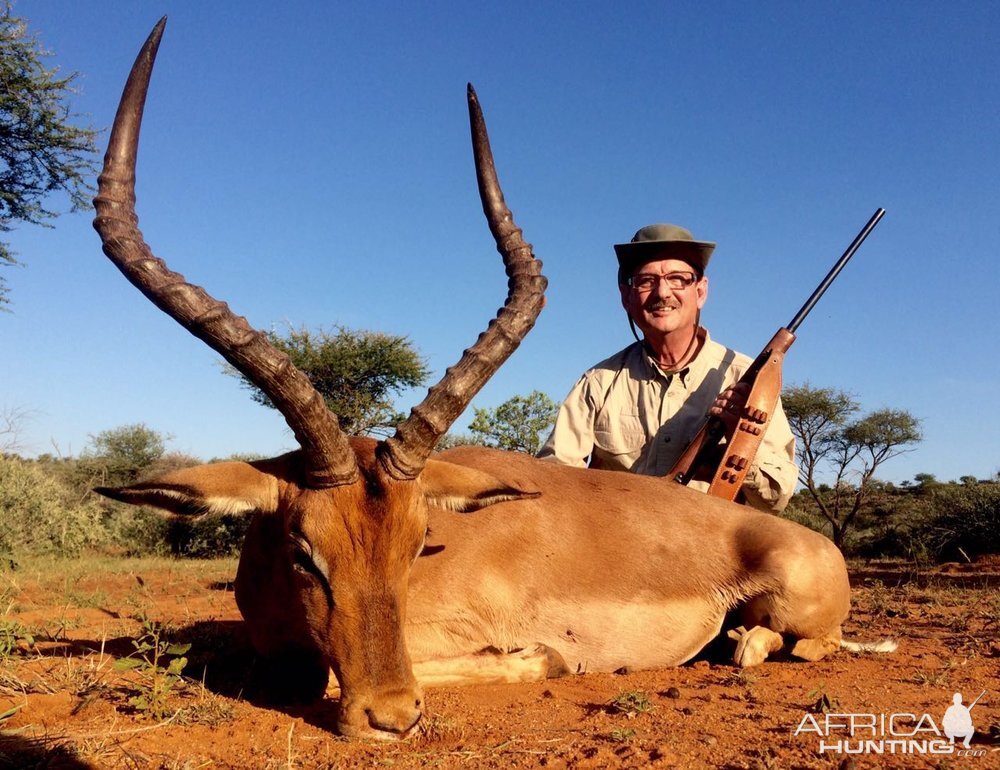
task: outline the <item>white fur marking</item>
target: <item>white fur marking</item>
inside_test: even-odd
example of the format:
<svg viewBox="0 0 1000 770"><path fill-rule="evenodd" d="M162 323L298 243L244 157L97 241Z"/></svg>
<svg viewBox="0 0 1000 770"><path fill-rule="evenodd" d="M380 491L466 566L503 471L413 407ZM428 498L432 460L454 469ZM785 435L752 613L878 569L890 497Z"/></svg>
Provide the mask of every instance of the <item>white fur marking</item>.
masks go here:
<svg viewBox="0 0 1000 770"><path fill-rule="evenodd" d="M841 640L840 647L854 653L891 653L896 651L898 646L896 641L892 639L884 639L873 642L854 642L846 640Z"/></svg>
<svg viewBox="0 0 1000 770"><path fill-rule="evenodd" d="M475 498L460 496L427 496L428 504L453 512L462 513L476 511L499 503L523 499L525 494L498 494Z"/></svg>
<svg viewBox="0 0 1000 770"><path fill-rule="evenodd" d="M175 489L163 488L152 490L157 496L179 501L186 506L199 509L203 512L194 518L210 515L241 514L253 511L257 508L249 501L243 498L217 496L204 498L198 498Z"/></svg>

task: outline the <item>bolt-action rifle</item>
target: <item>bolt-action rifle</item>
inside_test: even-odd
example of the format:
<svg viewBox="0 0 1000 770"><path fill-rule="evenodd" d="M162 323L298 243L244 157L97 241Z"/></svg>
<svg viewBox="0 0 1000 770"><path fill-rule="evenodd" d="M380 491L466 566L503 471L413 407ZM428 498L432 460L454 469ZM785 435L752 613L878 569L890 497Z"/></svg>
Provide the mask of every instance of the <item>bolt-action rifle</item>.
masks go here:
<svg viewBox="0 0 1000 770"><path fill-rule="evenodd" d="M788 325L779 329L734 387L735 395L729 406L740 418L728 429L722 417L710 416L674 466L668 475L679 483L686 484L694 479L710 481L709 494L731 500L736 499L772 417L781 391L781 373L784 355L795 340L795 331L886 212L879 208Z"/></svg>

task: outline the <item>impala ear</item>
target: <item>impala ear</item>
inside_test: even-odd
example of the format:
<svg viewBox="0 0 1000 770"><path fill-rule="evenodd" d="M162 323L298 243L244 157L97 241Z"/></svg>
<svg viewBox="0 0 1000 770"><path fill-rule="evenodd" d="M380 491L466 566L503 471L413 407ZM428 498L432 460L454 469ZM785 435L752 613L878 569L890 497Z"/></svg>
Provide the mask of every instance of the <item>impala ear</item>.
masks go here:
<svg viewBox="0 0 1000 770"><path fill-rule="evenodd" d="M528 491L512 487L487 473L445 461L432 459L427 461L426 465L420 476L420 480L427 502L434 506L457 512L473 512L497 503L538 497L542 493L535 491Z"/></svg>
<svg viewBox="0 0 1000 770"><path fill-rule="evenodd" d="M200 517L213 514L239 514L257 511L274 512L278 503L278 482L276 477L243 462L225 462L198 466L175 471L153 479L122 488L97 487L94 491L109 498L129 504L153 506L173 515Z"/></svg>

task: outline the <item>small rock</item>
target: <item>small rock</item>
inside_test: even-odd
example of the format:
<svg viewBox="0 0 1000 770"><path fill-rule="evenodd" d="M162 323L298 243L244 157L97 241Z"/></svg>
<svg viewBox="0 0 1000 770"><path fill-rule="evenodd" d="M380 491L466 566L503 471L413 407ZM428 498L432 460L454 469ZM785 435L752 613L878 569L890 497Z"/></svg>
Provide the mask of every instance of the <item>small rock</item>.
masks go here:
<svg viewBox="0 0 1000 770"><path fill-rule="evenodd" d="M713 746L717 744L719 740L714 736L708 735L703 738L705 745Z"/></svg>
<svg viewBox="0 0 1000 770"><path fill-rule="evenodd" d="M675 687L671 687L666 690L665 695L667 698L674 699L679 699L681 696L679 689Z"/></svg>
<svg viewBox="0 0 1000 770"><path fill-rule="evenodd" d="M624 666L614 670L613 673L619 675L627 675L631 672L628 666Z"/></svg>

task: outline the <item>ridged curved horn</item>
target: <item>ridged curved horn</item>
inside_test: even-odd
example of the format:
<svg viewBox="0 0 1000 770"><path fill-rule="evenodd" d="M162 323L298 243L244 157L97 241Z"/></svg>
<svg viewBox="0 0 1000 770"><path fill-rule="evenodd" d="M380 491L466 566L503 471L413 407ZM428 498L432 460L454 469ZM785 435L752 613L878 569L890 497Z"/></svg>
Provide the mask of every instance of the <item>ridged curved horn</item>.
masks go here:
<svg viewBox="0 0 1000 770"><path fill-rule="evenodd" d="M485 123L475 90L468 84L468 102L473 149L479 189L484 211L505 266L509 287L506 303L476 342L430 391L423 401L412 410L411 414L378 449L382 465L394 478L411 479L419 475L435 445L503 362L510 356L533 326L544 304L544 292L548 281L541 275L541 263L533 255L531 245L525 242L506 204L498 181Z"/></svg>
<svg viewBox="0 0 1000 770"><path fill-rule="evenodd" d="M211 347L266 394L283 415L307 457L306 485L317 489L354 482L358 477L357 460L335 418L306 376L293 366L288 356L271 346L265 335L253 329L244 318L233 313L226 304L211 297L203 289L187 282L182 275L171 271L162 260L154 256L141 235L135 210L135 168L141 120L154 60L166 22L165 16L154 28L135 61L125 87L115 119L94 203L97 213L93 226L101 236L104 252L133 285L163 311Z"/></svg>

